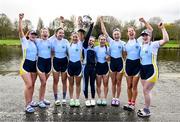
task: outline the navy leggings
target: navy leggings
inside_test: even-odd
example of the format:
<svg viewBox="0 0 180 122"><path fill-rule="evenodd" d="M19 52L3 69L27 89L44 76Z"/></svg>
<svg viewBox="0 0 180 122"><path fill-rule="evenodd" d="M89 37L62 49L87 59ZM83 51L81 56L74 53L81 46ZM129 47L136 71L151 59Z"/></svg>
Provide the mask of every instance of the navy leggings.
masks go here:
<svg viewBox="0 0 180 122"><path fill-rule="evenodd" d="M95 85L96 73L95 66L90 66L86 65L84 69L84 86L85 84L84 89L84 94L86 99L88 99L88 88L89 80L90 80L91 94L92 98L95 98Z"/></svg>

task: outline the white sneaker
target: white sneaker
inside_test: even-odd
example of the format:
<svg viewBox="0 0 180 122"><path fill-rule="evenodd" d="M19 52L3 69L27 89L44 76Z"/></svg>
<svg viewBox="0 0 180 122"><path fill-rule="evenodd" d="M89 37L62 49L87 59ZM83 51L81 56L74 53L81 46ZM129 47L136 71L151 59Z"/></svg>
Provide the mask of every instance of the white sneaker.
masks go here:
<svg viewBox="0 0 180 122"><path fill-rule="evenodd" d="M107 105L107 103L106 99L103 99L102 101L102 105L105 106Z"/></svg>
<svg viewBox="0 0 180 122"><path fill-rule="evenodd" d="M102 104L102 100L100 99L97 100L97 105L101 105Z"/></svg>
<svg viewBox="0 0 180 122"><path fill-rule="evenodd" d="M135 109L135 105L130 105L129 107L133 112Z"/></svg>
<svg viewBox="0 0 180 122"><path fill-rule="evenodd" d="M86 107L90 107L91 105L91 104L90 100L86 100L85 103Z"/></svg>
<svg viewBox="0 0 180 122"><path fill-rule="evenodd" d="M91 105L91 106L95 106L96 105L96 101L93 99L90 101Z"/></svg>
<svg viewBox="0 0 180 122"><path fill-rule="evenodd" d="M62 99L62 104L66 104L66 99Z"/></svg>
<svg viewBox="0 0 180 122"><path fill-rule="evenodd" d="M60 100L56 100L55 103L56 106L60 106L61 104Z"/></svg>
<svg viewBox="0 0 180 122"><path fill-rule="evenodd" d="M80 102L79 99L76 99L75 102L75 107L79 107L80 106Z"/></svg>

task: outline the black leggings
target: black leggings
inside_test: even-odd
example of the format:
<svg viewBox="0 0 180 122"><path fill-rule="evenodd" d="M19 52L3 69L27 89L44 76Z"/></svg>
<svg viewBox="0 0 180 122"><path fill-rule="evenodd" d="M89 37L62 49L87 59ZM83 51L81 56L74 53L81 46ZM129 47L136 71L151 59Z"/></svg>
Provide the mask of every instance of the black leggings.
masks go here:
<svg viewBox="0 0 180 122"><path fill-rule="evenodd" d="M85 84L84 89L84 93L86 100L88 97L88 90L89 78L90 80L91 94L92 98L95 98L95 85L96 73L95 66L88 66L86 65L84 69L84 75L83 73L84 77L84 86Z"/></svg>

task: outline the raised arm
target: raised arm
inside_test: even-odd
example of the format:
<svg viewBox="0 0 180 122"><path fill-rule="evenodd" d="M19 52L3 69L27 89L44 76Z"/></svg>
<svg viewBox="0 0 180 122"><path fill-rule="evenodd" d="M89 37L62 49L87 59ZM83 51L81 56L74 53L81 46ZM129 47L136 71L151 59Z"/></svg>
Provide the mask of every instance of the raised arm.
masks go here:
<svg viewBox="0 0 180 122"><path fill-rule="evenodd" d="M24 13L20 13L19 16L19 36L20 38L24 37L24 34L22 24L22 20L24 17Z"/></svg>
<svg viewBox="0 0 180 122"><path fill-rule="evenodd" d="M105 27L103 20L103 18L101 17L99 17L100 22L101 26L101 30L104 35L107 36L108 36L108 34Z"/></svg>
<svg viewBox="0 0 180 122"><path fill-rule="evenodd" d="M163 39L161 41L160 39L160 44L161 46L168 42L169 40L169 36L166 30L166 28L165 28L163 23L160 23L158 26L159 29L161 29L163 35Z"/></svg>
<svg viewBox="0 0 180 122"><path fill-rule="evenodd" d="M148 31L152 32L153 30L152 26L147 22L146 22L144 18L140 18L139 21L143 23L147 29Z"/></svg>
<svg viewBox="0 0 180 122"><path fill-rule="evenodd" d="M92 32L94 24L94 23L93 21L90 25L89 29L85 37L85 39L83 43L83 47L86 48L88 47L88 42Z"/></svg>

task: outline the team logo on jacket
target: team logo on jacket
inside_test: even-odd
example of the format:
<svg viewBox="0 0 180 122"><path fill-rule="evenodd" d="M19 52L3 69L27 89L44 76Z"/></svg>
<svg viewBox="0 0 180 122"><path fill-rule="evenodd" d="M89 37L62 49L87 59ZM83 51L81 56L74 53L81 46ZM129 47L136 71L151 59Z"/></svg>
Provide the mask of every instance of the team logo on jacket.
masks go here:
<svg viewBox="0 0 180 122"><path fill-rule="evenodd" d="M138 47L140 46L136 46L136 49L140 48Z"/></svg>
<svg viewBox="0 0 180 122"><path fill-rule="evenodd" d="M78 49L75 50L78 51Z"/></svg>
<svg viewBox="0 0 180 122"><path fill-rule="evenodd" d="M145 52L146 53L148 53L147 49Z"/></svg>
<svg viewBox="0 0 180 122"><path fill-rule="evenodd" d="M118 46L119 50L121 47L122 46Z"/></svg>
<svg viewBox="0 0 180 122"><path fill-rule="evenodd" d="M65 46L62 46L62 48L65 48Z"/></svg>

